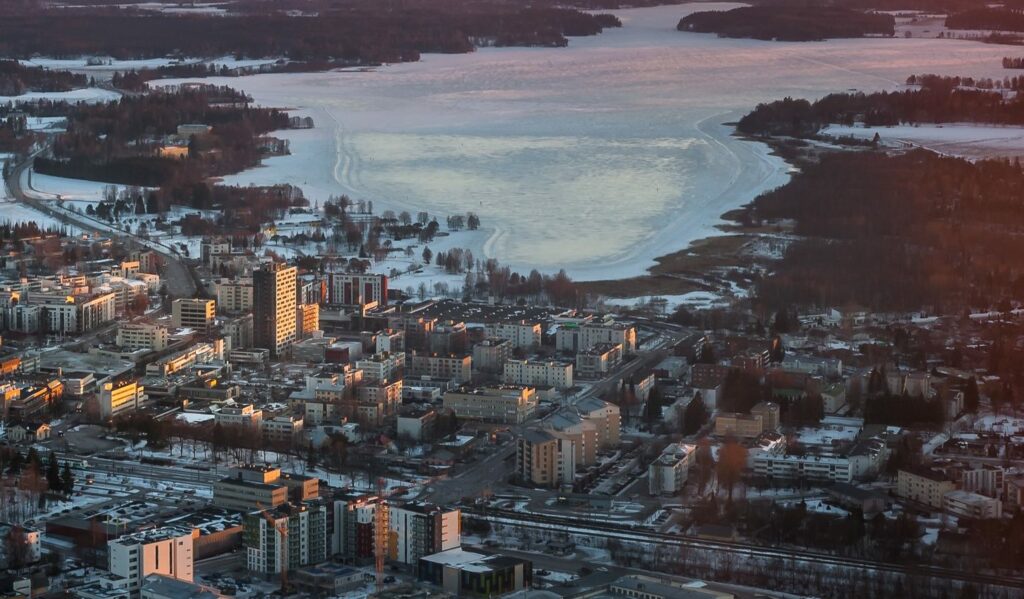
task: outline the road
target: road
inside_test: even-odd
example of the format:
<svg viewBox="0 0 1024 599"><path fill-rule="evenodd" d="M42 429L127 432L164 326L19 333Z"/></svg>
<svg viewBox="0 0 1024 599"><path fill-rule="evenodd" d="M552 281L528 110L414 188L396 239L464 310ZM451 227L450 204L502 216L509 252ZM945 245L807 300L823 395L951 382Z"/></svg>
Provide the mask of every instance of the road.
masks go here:
<svg viewBox="0 0 1024 599"><path fill-rule="evenodd" d="M439 504L449 504L466 497L478 497L484 493L506 485L506 479L513 469L505 462L512 460L516 447L515 440L506 443L480 461L471 465L454 477L433 482L421 497ZM672 328L659 331L664 341L657 344L650 350L638 351L635 358L622 364L605 377L565 401L565 406L573 406L584 399L592 397L602 398L622 381L643 367L655 364L665 357L666 352L663 348L677 340L683 335L683 331ZM508 428L516 439L524 429L540 425L556 412L551 412L544 417Z"/></svg>
<svg viewBox="0 0 1024 599"><path fill-rule="evenodd" d="M181 256L171 247L116 229L100 220L59 207L50 202L39 199L26 192L22 185L23 175L31 168L34 158L49 150L48 146L33 153L22 162L14 166L5 182L10 197L38 211L59 221L102 236L115 236L127 239L139 246L152 250L162 258L161 277L172 297L194 297L198 288L197 278L185 258Z"/></svg>

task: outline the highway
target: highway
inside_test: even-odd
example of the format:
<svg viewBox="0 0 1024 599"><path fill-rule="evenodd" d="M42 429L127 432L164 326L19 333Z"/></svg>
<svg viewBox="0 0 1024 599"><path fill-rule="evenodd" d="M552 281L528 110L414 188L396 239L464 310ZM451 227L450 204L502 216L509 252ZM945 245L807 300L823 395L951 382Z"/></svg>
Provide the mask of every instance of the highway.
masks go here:
<svg viewBox="0 0 1024 599"><path fill-rule="evenodd" d="M654 532L636 527L602 523L574 518L534 514L497 509L482 510L463 506L463 518L481 520L494 524L604 538L734 554L739 557L772 560L784 560L829 568L848 568L854 570L896 574L1018 589L1024 588L1024 577L981 573L921 564L898 564L838 556L807 550L763 546L740 541L709 540L695 536Z"/></svg>
<svg viewBox="0 0 1024 599"><path fill-rule="evenodd" d="M161 276L171 297L194 297L199 286L197 277L182 256L169 246L119 230L97 219L62 208L50 202L31 196L22 186L23 176L31 167L35 158L49 149L47 146L33 153L20 163L14 166L5 182L10 197L34 209L63 223L72 225L86 231L107 237L115 236L128 239L140 246L150 249L160 256L163 262Z"/></svg>

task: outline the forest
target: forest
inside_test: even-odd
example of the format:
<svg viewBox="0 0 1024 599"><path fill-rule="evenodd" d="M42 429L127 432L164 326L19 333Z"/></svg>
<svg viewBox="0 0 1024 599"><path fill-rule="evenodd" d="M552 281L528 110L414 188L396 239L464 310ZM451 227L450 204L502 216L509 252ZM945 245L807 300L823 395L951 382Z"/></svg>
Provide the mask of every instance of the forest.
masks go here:
<svg viewBox="0 0 1024 599"><path fill-rule="evenodd" d="M758 298L773 307L841 305L852 302L880 310L913 310L928 306L936 310L958 310L967 307L990 307L1005 299L1024 295L1024 268L1018 258L1024 250L1024 175L1021 164L995 160L972 162L919 150L896 155L873 152L826 153L819 162L808 164L784 186L758 197L748 208L751 222L777 222L784 219L795 222L794 232L802 238L792 244L770 274L757 284Z"/></svg>
<svg viewBox="0 0 1024 599"><path fill-rule="evenodd" d="M67 131L54 140L53 158L36 158L35 169L44 174L139 186L187 185L210 177L233 173L255 165L269 150L281 146L265 136L270 131L289 128L290 122L287 113L274 109L250 107L245 96L230 89L207 86L194 86L183 89L161 91L139 96L126 96L117 101L103 104L79 104L70 109ZM211 133L179 141L187 144L187 158L167 157L161 154L180 124L201 123L211 127Z"/></svg>
<svg viewBox="0 0 1024 599"><path fill-rule="evenodd" d="M760 105L740 120L736 128L742 133L750 135L785 135L797 137L811 137L830 124L852 125L859 122L869 126L888 126L906 123L932 123L965 122L1024 125L1024 98L1016 97L1005 99L996 89L1020 90L1024 83L1024 78L1015 77L997 81L977 81L966 77L911 76L908 80L908 84L919 85L918 89L893 92L831 94L815 102L790 98Z"/></svg>
<svg viewBox="0 0 1024 599"><path fill-rule="evenodd" d="M570 9L550 8L513 9L492 7L468 12L434 9L412 9L393 13L368 5L347 9L321 12L315 16L294 16L283 13L219 16L199 15L175 16L142 11L106 9L75 9L32 11L0 18L0 56L28 57L34 54L57 57L107 54L115 58L147 58L180 56L213 58L229 55L251 58L285 58L298 61L343 61L349 64L376 64L419 60L420 53L468 53L479 45L516 46L566 46L568 36L595 35L605 28L621 25L612 15L593 15Z"/></svg>
<svg viewBox="0 0 1024 599"><path fill-rule="evenodd" d="M890 15L868 13L844 8L824 7L755 6L738 8L727 11L711 11L694 13L681 19L677 26L677 30L704 33L715 33L722 37L785 41L816 41L838 38L855 38L870 35L893 36L895 29L895 19Z"/></svg>
<svg viewBox="0 0 1024 599"><path fill-rule="evenodd" d="M39 67L29 67L12 60L0 60L0 96L17 96L29 92L63 92L84 87L89 83L86 76L65 71L50 70Z"/></svg>
<svg viewBox="0 0 1024 599"><path fill-rule="evenodd" d="M1005 8L985 7L983 8L974 8L949 15L946 19L945 24L948 29L1011 31L1019 32L1024 31L1024 12L1018 8Z"/></svg>

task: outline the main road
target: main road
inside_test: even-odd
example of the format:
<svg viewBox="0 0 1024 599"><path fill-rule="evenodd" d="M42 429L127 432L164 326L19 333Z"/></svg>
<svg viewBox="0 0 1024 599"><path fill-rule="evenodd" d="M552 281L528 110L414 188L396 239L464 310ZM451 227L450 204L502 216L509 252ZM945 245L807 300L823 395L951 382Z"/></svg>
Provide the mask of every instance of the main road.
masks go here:
<svg viewBox="0 0 1024 599"><path fill-rule="evenodd" d="M162 258L161 277L171 297L194 297L200 284L197 276L187 260L171 247L115 228L100 220L89 216L73 212L48 201L35 197L22 186L25 173L30 170L35 158L49 149L48 145L31 154L23 161L12 168L5 182L10 197L39 212L66 224L103 236L117 236L129 240L137 245L151 250Z"/></svg>

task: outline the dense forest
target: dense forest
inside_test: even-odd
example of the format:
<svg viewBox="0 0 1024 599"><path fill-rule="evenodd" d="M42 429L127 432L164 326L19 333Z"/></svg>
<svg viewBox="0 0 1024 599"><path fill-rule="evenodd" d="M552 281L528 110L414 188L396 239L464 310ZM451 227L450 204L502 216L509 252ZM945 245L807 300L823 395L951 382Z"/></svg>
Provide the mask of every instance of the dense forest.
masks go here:
<svg viewBox="0 0 1024 599"><path fill-rule="evenodd" d="M373 7L355 10L326 12L313 16L292 16L284 14L264 14L237 16L178 16L119 10L63 10L14 15L0 19L0 56L26 57L35 54L59 57L105 54L116 58L141 58L174 56L215 57L234 55L252 58L284 57L297 61L324 60L368 64L417 60L422 52L453 53L470 52L478 45L519 46L565 46L568 42L566 36L595 35L605 27L620 26L616 18L609 15L593 15L570 9L546 8L480 10L462 13L456 11L412 10L391 13Z"/></svg>
<svg viewBox="0 0 1024 599"><path fill-rule="evenodd" d="M273 109L250 107L246 97L231 89L208 86L192 86L179 90L161 91L139 96L125 96L118 101L102 104L80 104L73 107L68 117L68 129L54 140L53 158L36 158L36 171L46 174L130 185L156 187L173 183L184 184L239 171L257 164L275 141L263 136L270 131L288 128L291 121L286 113ZM161 153L172 141L179 125L201 123L211 127L209 134L176 141L187 145L187 158L169 157Z"/></svg>
<svg viewBox="0 0 1024 599"><path fill-rule="evenodd" d="M1018 8L1001 8L986 7L982 8L975 8L952 14L948 16L945 23L947 28L956 29L1009 31L1024 32L1024 12Z"/></svg>
<svg viewBox="0 0 1024 599"><path fill-rule="evenodd" d="M84 75L74 74L64 71L51 70L38 67L26 67L16 61L6 60L0 60L0 96L17 96L29 92L62 92L84 87L90 82Z"/></svg>
<svg viewBox="0 0 1024 599"><path fill-rule="evenodd" d="M1019 164L1002 161L971 162L918 150L897 156L876 152L827 153L818 163L808 164L787 185L758 197L748 209L753 222L794 221L799 240L792 244L772 273L758 284L758 296L770 306L812 305L825 306L852 302L878 309L912 310L927 306L955 309L966 306L989 307L1006 298L1024 296L1024 267L1018 258L1024 251L1024 173Z"/></svg>
<svg viewBox="0 0 1024 599"><path fill-rule="evenodd" d="M835 38L854 38L869 35L894 35L895 19L890 15L868 13L843 8L825 7L771 7L758 6L737 8L727 11L711 11L694 13L681 19L677 26L677 30L704 33L715 33L723 37L786 41L817 41Z"/></svg>
<svg viewBox="0 0 1024 599"><path fill-rule="evenodd" d="M889 126L904 123L934 123L967 122L1024 125L1024 98L1016 96L1008 98L990 88L996 87L994 82L955 77L916 76L909 79L908 83L920 85L918 89L893 92L831 94L813 103L805 100L786 99L760 105L739 121L737 127L740 132L752 135L786 135L798 137L812 136L829 124L853 124L859 122L869 126ZM1016 90L1024 86L1024 78L1014 77L998 81L998 88Z"/></svg>

